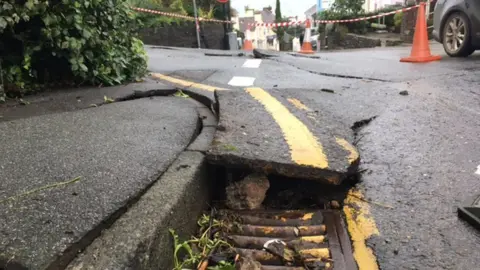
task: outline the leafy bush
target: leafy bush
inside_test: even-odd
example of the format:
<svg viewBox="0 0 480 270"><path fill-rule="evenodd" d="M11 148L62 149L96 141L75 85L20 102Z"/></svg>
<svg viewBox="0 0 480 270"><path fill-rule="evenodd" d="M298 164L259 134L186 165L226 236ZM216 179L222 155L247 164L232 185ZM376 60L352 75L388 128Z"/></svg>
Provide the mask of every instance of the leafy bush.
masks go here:
<svg viewBox="0 0 480 270"><path fill-rule="evenodd" d="M191 0L127 0L132 7L137 7L178 14L194 17L194 12L193 5ZM164 16L156 14L137 12L135 15L142 24L142 26L149 28L150 27L160 26L165 24L169 25L174 24L182 24L189 21L185 20L187 19ZM204 18L214 18L223 20L225 18L221 9L216 0L197 0L197 6L198 16Z"/></svg>
<svg viewBox="0 0 480 270"><path fill-rule="evenodd" d="M394 22L395 32L400 32L400 30L403 18L403 13L396 13L394 16Z"/></svg>
<svg viewBox="0 0 480 270"><path fill-rule="evenodd" d="M345 14L338 12L334 10L323 10L319 15L320 20L341 20L352 19L362 17L364 16L364 13L352 14ZM367 22L363 21L359 21L361 22L349 23L343 23L340 25L344 25L348 30L348 32L355 33L364 33L366 32ZM319 31L322 31L323 27L321 30L319 27Z"/></svg>
<svg viewBox="0 0 480 270"><path fill-rule="evenodd" d="M44 85L55 83L112 85L138 79L146 74L146 54L141 41L135 37L136 30L135 15L125 0L86 0L82 1L60 0L7 0L0 3L0 56L3 68L2 72L7 92L21 92Z"/></svg>
<svg viewBox="0 0 480 270"><path fill-rule="evenodd" d="M395 6L391 6L380 9L374 12L365 13L363 10L354 12L345 12L344 9L334 9L322 11L319 15L321 20L340 20L353 19L363 17L367 17L389 12L403 8L400 6ZM367 29L366 28L372 23L378 22L378 18L365 21L355 22L351 23L347 23L344 25L348 28L349 32L356 33L365 33ZM388 29L395 26L394 19L394 14L386 16L384 22ZM381 19L382 24L384 19ZM400 18L400 24L401 22L401 16ZM400 12L396 14L401 14Z"/></svg>

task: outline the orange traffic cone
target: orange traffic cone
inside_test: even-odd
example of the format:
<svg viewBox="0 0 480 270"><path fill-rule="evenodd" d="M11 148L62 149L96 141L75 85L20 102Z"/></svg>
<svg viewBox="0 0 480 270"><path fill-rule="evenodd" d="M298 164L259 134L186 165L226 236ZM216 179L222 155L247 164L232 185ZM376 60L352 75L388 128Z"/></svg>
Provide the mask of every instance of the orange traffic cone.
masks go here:
<svg viewBox="0 0 480 270"><path fill-rule="evenodd" d="M243 50L250 51L254 50L253 49L253 46L250 35L250 26L246 29L245 38L243 46Z"/></svg>
<svg viewBox="0 0 480 270"><path fill-rule="evenodd" d="M405 57L400 59L400 62L416 62L414 63L435 61L442 59L440 55L431 55L431 52L429 46L427 27L425 15L425 7L426 3L424 2L419 5L418 12L414 35L413 44L410 57Z"/></svg>
<svg viewBox="0 0 480 270"><path fill-rule="evenodd" d="M314 54L311 43L311 31L310 33L311 24L309 19L306 20L305 33L302 46L300 51L299 52L299 53L306 54Z"/></svg>

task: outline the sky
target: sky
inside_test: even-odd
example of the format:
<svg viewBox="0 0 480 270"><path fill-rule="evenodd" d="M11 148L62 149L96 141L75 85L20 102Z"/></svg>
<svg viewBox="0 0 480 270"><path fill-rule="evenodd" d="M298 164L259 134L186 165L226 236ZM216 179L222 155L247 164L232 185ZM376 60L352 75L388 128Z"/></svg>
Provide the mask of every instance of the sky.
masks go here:
<svg viewBox="0 0 480 270"><path fill-rule="evenodd" d="M305 11L312 6L316 4L316 0L280 0L281 10L283 16L294 16L296 15L300 17L303 16ZM275 11L275 6L276 0L231 0L231 6L239 12L240 16L244 16L244 7L247 5L257 10L259 10L264 7L271 6Z"/></svg>

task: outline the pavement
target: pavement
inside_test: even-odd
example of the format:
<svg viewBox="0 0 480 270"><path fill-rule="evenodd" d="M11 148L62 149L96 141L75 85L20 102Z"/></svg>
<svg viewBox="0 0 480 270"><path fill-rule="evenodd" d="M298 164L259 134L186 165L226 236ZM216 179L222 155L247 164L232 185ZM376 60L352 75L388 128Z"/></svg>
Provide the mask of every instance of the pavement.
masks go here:
<svg viewBox="0 0 480 270"><path fill-rule="evenodd" d="M149 85L141 84L105 89L83 89L82 94L73 91L65 93L55 92L29 98L31 104L19 107L13 103L9 103L0 110L6 116L0 123L0 153L0 221L0 268L12 269L17 264L28 269L55 269L64 267L104 229L108 227L156 181L196 136L201 123L197 110L198 104L187 98L169 96L144 98L103 105L103 94L122 99L131 97L135 90L138 96L140 90L169 89L171 95L176 92L170 87L155 82ZM183 194L171 189L180 187L180 183L163 183L161 188L170 194L170 201L178 200L175 194ZM88 106L93 102L98 101L98 107ZM152 91L143 91L144 95L151 95ZM37 109L38 116L30 115Z"/></svg>
<svg viewBox="0 0 480 270"><path fill-rule="evenodd" d="M152 58L173 62L172 67L160 61L150 62L152 72L166 75L197 86L227 89L215 92L219 102L220 125L208 158L212 161L220 160L226 164L294 176L270 166L279 163L301 167L302 159L295 158L294 149L313 150L308 156L318 161L320 145L325 158L334 162L348 160L349 153L333 151L339 145L332 139L339 136L359 151L361 180L348 194L344 202L344 212L359 269L476 269L480 261L475 251L480 243L480 234L457 217L457 208L463 201L480 192L477 184L480 176L475 172L480 163L478 142L480 105L479 78L480 52L466 59L450 58L444 54L441 45L431 42L432 53L443 55L442 61L423 64L400 63L399 58L410 55L410 47L394 47L317 53L314 58L298 57L285 53L269 59L253 59L250 55L239 57L206 56L202 50L148 50ZM258 168L255 161L273 161ZM317 165L317 172L326 171L324 165ZM309 140L300 140L308 133ZM166 81L175 86L178 82Z"/></svg>

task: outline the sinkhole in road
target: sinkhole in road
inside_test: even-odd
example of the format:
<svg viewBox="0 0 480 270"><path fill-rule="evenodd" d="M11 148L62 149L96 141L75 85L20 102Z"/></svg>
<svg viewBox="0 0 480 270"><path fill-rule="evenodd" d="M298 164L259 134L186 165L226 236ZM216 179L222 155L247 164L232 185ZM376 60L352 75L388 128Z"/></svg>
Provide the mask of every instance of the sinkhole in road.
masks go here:
<svg viewBox="0 0 480 270"><path fill-rule="evenodd" d="M343 203L354 186L361 180L361 171L350 173L341 185L331 185L309 179L300 179L270 174L266 175L243 167L210 164L208 168L210 190L210 210L199 220L200 230L195 241L199 243L211 243L195 248L202 251L195 269L207 269L207 267L218 267L211 269L272 270L307 270L318 269L353 270L358 268L353 255L351 239L346 227L345 214L349 206L344 209ZM361 130L378 116L374 116L354 122L351 127L354 135L354 143L355 147L362 138Z"/></svg>
<svg viewBox="0 0 480 270"><path fill-rule="evenodd" d="M215 165L209 165L209 179L211 183L211 200L209 214L204 215L198 238L208 238L211 243L209 247L201 246L196 248L207 252L202 253L202 259L195 269L205 269L218 266L218 269L235 269L226 267L235 265L236 269L248 270L265 269L269 270L334 269L357 269L352 253L350 239L343 220L342 204L349 190L358 180L355 175L341 186L326 185L312 180L291 178L275 175L263 175L245 169L231 168Z"/></svg>

